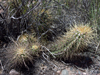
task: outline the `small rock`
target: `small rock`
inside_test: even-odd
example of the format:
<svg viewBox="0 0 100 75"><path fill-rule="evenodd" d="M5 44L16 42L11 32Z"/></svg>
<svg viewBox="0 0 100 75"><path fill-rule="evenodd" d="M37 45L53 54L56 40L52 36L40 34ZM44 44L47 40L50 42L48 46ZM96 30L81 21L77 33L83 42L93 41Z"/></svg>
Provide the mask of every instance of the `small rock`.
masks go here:
<svg viewBox="0 0 100 75"><path fill-rule="evenodd" d="M0 0L1 3L3 1L1 0Z"/></svg>
<svg viewBox="0 0 100 75"><path fill-rule="evenodd" d="M2 9L0 9L0 14L4 12L4 10Z"/></svg>
<svg viewBox="0 0 100 75"><path fill-rule="evenodd" d="M60 74L62 72L59 70L58 69L57 74Z"/></svg>
<svg viewBox="0 0 100 75"><path fill-rule="evenodd" d="M0 71L0 75L2 75L3 71L1 69Z"/></svg>
<svg viewBox="0 0 100 75"><path fill-rule="evenodd" d="M20 73L13 69L9 72L9 75L20 75Z"/></svg>
<svg viewBox="0 0 100 75"><path fill-rule="evenodd" d="M83 75L87 75L84 71L83 74Z"/></svg>
<svg viewBox="0 0 100 75"><path fill-rule="evenodd" d="M65 69L64 71L63 69L60 75L69 75L69 72Z"/></svg>
<svg viewBox="0 0 100 75"><path fill-rule="evenodd" d="M100 75L100 73L96 74L99 75Z"/></svg>

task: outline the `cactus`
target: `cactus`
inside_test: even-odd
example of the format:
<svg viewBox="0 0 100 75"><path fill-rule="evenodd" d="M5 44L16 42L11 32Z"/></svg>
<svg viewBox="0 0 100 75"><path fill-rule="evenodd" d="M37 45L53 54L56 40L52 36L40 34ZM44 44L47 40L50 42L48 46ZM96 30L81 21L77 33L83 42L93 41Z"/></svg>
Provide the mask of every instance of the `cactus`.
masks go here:
<svg viewBox="0 0 100 75"><path fill-rule="evenodd" d="M17 42L22 43L35 42L37 42L36 34L30 33L24 33L20 35L19 35L17 39Z"/></svg>
<svg viewBox="0 0 100 75"><path fill-rule="evenodd" d="M38 52L39 48L39 44L35 42L33 43L34 42L29 43L31 42L21 43L17 41L16 43L16 41L13 43L9 43L11 44L7 46L9 47L5 48L7 49L6 54L6 58L7 58L9 62L9 67L11 67L9 68L14 67L19 65L20 67L23 63L27 69L28 67L26 64L27 61L31 61L29 62L33 63L34 56L37 56L39 51Z"/></svg>
<svg viewBox="0 0 100 75"><path fill-rule="evenodd" d="M17 40L19 43L23 43L28 41L28 34L24 34L20 35L17 39Z"/></svg>
<svg viewBox="0 0 100 75"><path fill-rule="evenodd" d="M78 53L82 51L87 47L89 43L93 43L90 41L93 40L95 34L93 32L92 28L87 25L81 25L83 24L79 25L76 25L70 29L71 30L66 33L65 34L64 36L60 37L59 41L58 39L57 42L54 44L53 45L51 50L54 55L63 56L69 58L71 58L73 55Z"/></svg>

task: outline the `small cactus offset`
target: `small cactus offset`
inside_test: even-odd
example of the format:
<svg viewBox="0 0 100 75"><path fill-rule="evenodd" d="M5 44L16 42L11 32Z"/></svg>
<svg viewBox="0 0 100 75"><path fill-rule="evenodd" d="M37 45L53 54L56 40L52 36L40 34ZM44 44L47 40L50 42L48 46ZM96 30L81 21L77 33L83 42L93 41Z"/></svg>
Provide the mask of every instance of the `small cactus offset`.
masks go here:
<svg viewBox="0 0 100 75"><path fill-rule="evenodd" d="M77 52L82 52L86 47L86 45L87 47L89 43L93 43L90 41L93 40L95 34L94 33L92 28L87 25L81 25L83 24L79 25L76 25L70 29L71 30L67 32L64 36L60 38L61 39L57 41L55 45L52 46L52 50L51 48L53 54L57 55L61 56L60 55L65 57L66 55L67 58L71 58L73 55L79 53Z"/></svg>
<svg viewBox="0 0 100 75"><path fill-rule="evenodd" d="M35 33L22 33L22 34L18 36L17 41L17 42L22 43L35 42L37 42L37 39Z"/></svg>
<svg viewBox="0 0 100 75"><path fill-rule="evenodd" d="M23 43L28 41L28 34L25 33L23 34L19 36L18 36L17 40L19 43Z"/></svg>

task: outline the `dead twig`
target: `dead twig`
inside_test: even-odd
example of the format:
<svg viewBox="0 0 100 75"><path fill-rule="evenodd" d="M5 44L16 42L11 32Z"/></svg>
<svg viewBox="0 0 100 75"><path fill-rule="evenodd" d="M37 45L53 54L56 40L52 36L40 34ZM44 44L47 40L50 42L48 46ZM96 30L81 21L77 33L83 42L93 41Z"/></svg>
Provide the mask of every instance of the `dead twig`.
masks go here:
<svg viewBox="0 0 100 75"><path fill-rule="evenodd" d="M13 14L11 17L13 19L20 19L25 17L32 11L37 7L40 5L41 1L42 0L39 0L37 4L37 5L32 8L27 12L26 12L24 16L23 15L19 17L16 18L16 16L15 18Z"/></svg>
<svg viewBox="0 0 100 75"><path fill-rule="evenodd" d="M17 42L12 39L14 38L9 37L10 40L16 44L17 47L19 45L16 43Z"/></svg>
<svg viewBox="0 0 100 75"><path fill-rule="evenodd" d="M98 44L97 43L95 54L98 50L98 48L100 44L100 40Z"/></svg>
<svg viewBox="0 0 100 75"><path fill-rule="evenodd" d="M56 58L50 51L49 49L44 46L41 45L41 47L46 49L54 58Z"/></svg>
<svg viewBox="0 0 100 75"><path fill-rule="evenodd" d="M23 56L22 57L23 62L25 66L29 71L29 68L25 62Z"/></svg>
<svg viewBox="0 0 100 75"><path fill-rule="evenodd" d="M55 67L56 67L59 69L57 66L58 65L56 65L53 63L49 61L49 56L43 52L43 54L42 55L45 60L49 63Z"/></svg>
<svg viewBox="0 0 100 75"><path fill-rule="evenodd" d="M55 34L56 35L54 31L52 29L48 29L46 32L42 33L40 37L39 36L38 40L42 39L40 38L49 32L49 31Z"/></svg>
<svg viewBox="0 0 100 75"><path fill-rule="evenodd" d="M4 68L2 63L0 59L1 68L4 72Z"/></svg>

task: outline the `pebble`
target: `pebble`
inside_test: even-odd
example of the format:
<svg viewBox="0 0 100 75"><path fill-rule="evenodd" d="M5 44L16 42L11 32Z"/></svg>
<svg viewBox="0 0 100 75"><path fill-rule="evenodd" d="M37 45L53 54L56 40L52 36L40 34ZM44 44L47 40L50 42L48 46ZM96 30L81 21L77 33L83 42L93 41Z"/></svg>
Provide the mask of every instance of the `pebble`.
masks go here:
<svg viewBox="0 0 100 75"><path fill-rule="evenodd" d="M0 14L4 12L4 10L2 9L0 9Z"/></svg>
<svg viewBox="0 0 100 75"><path fill-rule="evenodd" d="M3 71L1 69L0 71L0 75L2 75Z"/></svg>
<svg viewBox="0 0 100 75"><path fill-rule="evenodd" d="M83 74L83 75L87 75L84 71Z"/></svg>
<svg viewBox="0 0 100 75"><path fill-rule="evenodd" d="M69 71L68 71L65 69L64 71L63 69L60 75L69 75Z"/></svg>
<svg viewBox="0 0 100 75"><path fill-rule="evenodd" d="M57 74L60 74L62 72L59 70L58 69Z"/></svg>
<svg viewBox="0 0 100 75"><path fill-rule="evenodd" d="M100 73L96 74L99 75L100 75Z"/></svg>
<svg viewBox="0 0 100 75"><path fill-rule="evenodd" d="M9 75L20 75L20 73L13 69L9 72Z"/></svg>

